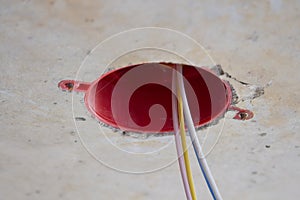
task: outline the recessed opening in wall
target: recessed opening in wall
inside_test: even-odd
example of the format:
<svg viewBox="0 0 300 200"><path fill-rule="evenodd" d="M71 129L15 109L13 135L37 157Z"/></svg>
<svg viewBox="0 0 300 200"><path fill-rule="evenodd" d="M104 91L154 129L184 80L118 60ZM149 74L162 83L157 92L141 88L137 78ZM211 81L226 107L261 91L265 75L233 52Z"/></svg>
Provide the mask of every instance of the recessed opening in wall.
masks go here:
<svg viewBox="0 0 300 200"><path fill-rule="evenodd" d="M224 114L231 104L232 94L230 86L211 71L205 68L184 64L179 64L163 62L149 62L122 67L108 72L103 75L98 79L90 83L64 80L59 85L73 84L73 90L85 92L85 103L88 109L98 120L116 128L127 131L146 133L162 133L173 132L172 105L172 95L177 95L172 88L172 84L173 72L179 73L176 68L182 67L182 73L187 97L193 120L195 127L199 127L209 123L220 116ZM239 116L244 115L239 112Z"/></svg>

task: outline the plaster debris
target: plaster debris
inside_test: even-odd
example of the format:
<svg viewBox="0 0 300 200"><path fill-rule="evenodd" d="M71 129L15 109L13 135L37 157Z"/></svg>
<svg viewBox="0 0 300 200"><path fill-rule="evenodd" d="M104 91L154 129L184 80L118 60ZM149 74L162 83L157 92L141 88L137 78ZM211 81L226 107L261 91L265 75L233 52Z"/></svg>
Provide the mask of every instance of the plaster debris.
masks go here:
<svg viewBox="0 0 300 200"><path fill-rule="evenodd" d="M233 95L233 101L232 99L233 104L237 103L241 101L251 101L265 94L265 89L271 85L272 83L272 81L270 81L266 84L264 86L258 85L253 84L242 81L231 75L227 72L223 70L221 65L217 65L211 68L211 70L215 72L218 76L222 77L223 75L223 78L227 79L231 87ZM236 91L232 85L229 80L233 80L240 84L244 86L249 90L246 95L240 97L238 96Z"/></svg>

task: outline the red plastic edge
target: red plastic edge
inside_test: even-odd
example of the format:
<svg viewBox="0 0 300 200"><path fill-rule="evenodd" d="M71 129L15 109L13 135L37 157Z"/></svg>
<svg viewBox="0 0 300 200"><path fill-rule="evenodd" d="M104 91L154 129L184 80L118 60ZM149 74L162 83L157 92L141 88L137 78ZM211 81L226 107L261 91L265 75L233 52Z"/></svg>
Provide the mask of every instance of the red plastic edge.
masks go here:
<svg viewBox="0 0 300 200"><path fill-rule="evenodd" d="M230 106L229 109L229 110L233 110L238 112L237 113L233 118L233 119L240 120L248 120L252 118L253 118L254 114L252 111L246 109L242 109L238 107L234 106Z"/></svg>
<svg viewBox="0 0 300 200"><path fill-rule="evenodd" d="M58 86L61 90L71 92L73 91L78 92L87 92L87 91L89 88L91 84L91 83L82 82L73 80L63 80L58 83Z"/></svg>

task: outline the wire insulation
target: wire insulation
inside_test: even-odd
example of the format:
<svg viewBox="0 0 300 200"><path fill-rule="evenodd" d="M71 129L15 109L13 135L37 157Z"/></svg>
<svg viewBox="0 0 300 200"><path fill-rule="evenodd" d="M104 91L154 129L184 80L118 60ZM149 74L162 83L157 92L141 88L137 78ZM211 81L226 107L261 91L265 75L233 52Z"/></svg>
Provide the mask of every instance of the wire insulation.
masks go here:
<svg viewBox="0 0 300 200"><path fill-rule="evenodd" d="M182 142L182 146L185 164L186 166L186 171L190 188L192 199L195 200L197 199L195 188L193 180L191 168L189 158L188 150L186 142L186 138L185 127L183 110L183 106L181 92L177 90L178 104L178 108L180 127L180 133Z"/></svg>
<svg viewBox="0 0 300 200"><path fill-rule="evenodd" d="M178 119L177 104L177 100L174 94L176 94L177 92L176 86L177 87L176 81L177 83L176 74L177 73L174 69L172 79L172 90L174 93L172 96L172 104L173 122L174 132L176 148L177 152L178 161L182 179L186 196L187 200L192 200L191 192L190 189L187 176L185 163L184 162L183 153L180 135L178 127Z"/></svg>
<svg viewBox="0 0 300 200"><path fill-rule="evenodd" d="M208 166L207 162L203 153L202 148L198 139L190 111L185 91L183 80L182 68L180 65L178 70L181 75L182 76L178 76L179 90L181 94L183 104L183 108L184 114L189 132L197 159L201 170L203 174L209 189L212 195L215 200L222 200L222 198L214 179L210 170Z"/></svg>

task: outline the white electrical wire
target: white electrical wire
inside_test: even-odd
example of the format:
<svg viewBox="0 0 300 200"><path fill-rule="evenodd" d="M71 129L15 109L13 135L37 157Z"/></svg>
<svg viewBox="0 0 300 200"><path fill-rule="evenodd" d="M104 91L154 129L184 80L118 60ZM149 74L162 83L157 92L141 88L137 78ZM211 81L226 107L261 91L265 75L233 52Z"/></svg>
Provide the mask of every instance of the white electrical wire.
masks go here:
<svg viewBox="0 0 300 200"><path fill-rule="evenodd" d="M186 121L187 126L189 131L192 142L200 167L205 179L210 191L212 195L215 200L222 200L222 198L214 179L212 174L208 166L207 162L203 153L202 148L198 139L195 128L193 122L186 96L183 80L182 66L177 67L179 74L181 75L177 76L179 85L180 92L182 97L183 105L183 109Z"/></svg>

